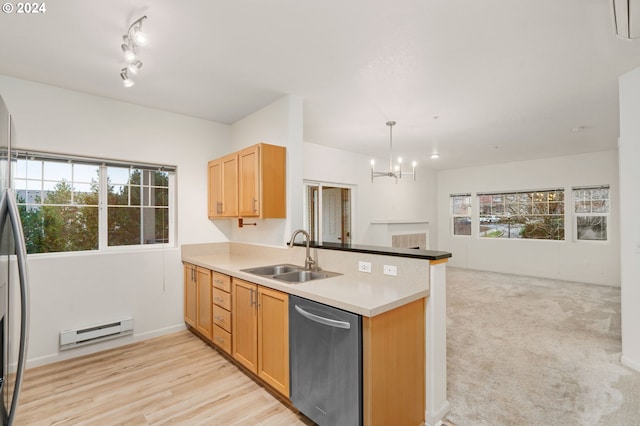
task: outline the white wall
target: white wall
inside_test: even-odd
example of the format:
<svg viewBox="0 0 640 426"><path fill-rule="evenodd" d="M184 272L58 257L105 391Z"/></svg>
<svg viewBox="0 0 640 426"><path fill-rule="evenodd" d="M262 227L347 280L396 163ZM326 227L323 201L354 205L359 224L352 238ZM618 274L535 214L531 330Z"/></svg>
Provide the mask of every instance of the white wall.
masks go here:
<svg viewBox="0 0 640 426"><path fill-rule="evenodd" d="M640 92L640 68L620 77L620 136L619 143L620 165L620 216L621 226L623 230L620 242L621 262L622 347L622 363L640 372L640 216L640 168L637 163L640 158Z"/></svg>
<svg viewBox="0 0 640 426"><path fill-rule="evenodd" d="M305 180L324 182L336 184L354 185L352 214L353 218L352 244L391 246L391 234L410 232L416 225L399 225L371 224L377 220L408 220L423 219L429 221L429 249L438 249L436 231L436 201L437 179L435 171L427 168L417 168L415 182L409 177L401 179L397 185L392 178L378 178L372 183L370 177L370 157L355 153L306 142L304 146L304 165L303 176ZM385 164L381 159L379 163Z"/></svg>
<svg viewBox="0 0 640 426"><path fill-rule="evenodd" d="M451 252L453 256L448 265L466 268L576 281L613 286L619 286L620 281L619 264L619 223L617 219L619 214L618 161L617 151L606 151L588 154L500 164L482 167L464 168L438 172L438 249ZM554 241L478 238L478 217L476 193L487 191L533 190L547 188L566 188L565 206L566 218L565 241ZM571 190L572 186L610 184L611 208L607 242L574 242ZM470 193L474 196L472 236L453 236L451 230L450 204L449 196L458 193Z"/></svg>
<svg viewBox="0 0 640 426"><path fill-rule="evenodd" d="M18 148L77 155L177 165L177 214L178 244L226 241L224 234L207 219L207 160L221 156L231 151L231 130L229 126L12 78L0 75L0 91L15 121ZM184 327L182 309L183 286L180 250L176 249L126 250L107 253L42 254L29 256L32 307L28 362L33 365L121 344ZM58 331L119 319L125 316L133 316L135 321L134 337L118 339L104 344L58 353Z"/></svg>
<svg viewBox="0 0 640 426"><path fill-rule="evenodd" d="M240 120L232 125L233 152L258 143L264 143L286 147L287 177L287 219L257 219L247 218L246 222L256 222L258 226L247 226L240 229L237 225L237 221L232 220L229 237L232 241L248 243L256 243L268 245L283 246L289 239L292 229L300 228L302 223L302 164L300 160L303 156L302 130L303 122L303 109L302 98L295 96L286 96Z"/></svg>

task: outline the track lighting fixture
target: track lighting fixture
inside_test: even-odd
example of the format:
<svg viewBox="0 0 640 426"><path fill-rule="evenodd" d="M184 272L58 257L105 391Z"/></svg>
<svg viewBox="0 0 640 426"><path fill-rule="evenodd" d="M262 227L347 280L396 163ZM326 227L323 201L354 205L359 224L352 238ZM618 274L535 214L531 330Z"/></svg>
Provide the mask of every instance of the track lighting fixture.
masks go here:
<svg viewBox="0 0 640 426"><path fill-rule="evenodd" d="M142 22L148 17L145 15L133 22L130 26L127 32L123 37L123 43L121 47L125 61L128 63L127 67L121 70L121 75L125 87L130 87L134 85L134 81L129 78L129 72L132 76L136 76L142 66L142 62L139 58L135 47L147 46L149 39L147 34L142 31Z"/></svg>

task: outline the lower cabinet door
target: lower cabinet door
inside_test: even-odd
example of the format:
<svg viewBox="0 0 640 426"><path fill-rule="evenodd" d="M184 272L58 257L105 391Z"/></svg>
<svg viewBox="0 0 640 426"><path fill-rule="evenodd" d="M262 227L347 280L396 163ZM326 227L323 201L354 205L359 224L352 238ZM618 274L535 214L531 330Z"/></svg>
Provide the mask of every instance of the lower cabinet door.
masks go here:
<svg viewBox="0 0 640 426"><path fill-rule="evenodd" d="M290 390L289 369L289 334L288 295L278 291L259 286L258 291L258 376L283 395L289 397Z"/></svg>
<svg viewBox="0 0 640 426"><path fill-rule="evenodd" d="M257 346L257 285L238 279L233 279L232 310L233 335L232 348L232 356L242 365L255 374L257 374L258 367Z"/></svg>
<svg viewBox="0 0 640 426"><path fill-rule="evenodd" d="M212 319L212 294L211 271L203 268L197 267L196 271L197 277L197 304L196 329L204 336L211 341L212 335L213 322Z"/></svg>
<svg viewBox="0 0 640 426"><path fill-rule="evenodd" d="M185 323L192 327L196 327L197 305L197 290L196 267L195 265L185 264L184 271L184 319Z"/></svg>

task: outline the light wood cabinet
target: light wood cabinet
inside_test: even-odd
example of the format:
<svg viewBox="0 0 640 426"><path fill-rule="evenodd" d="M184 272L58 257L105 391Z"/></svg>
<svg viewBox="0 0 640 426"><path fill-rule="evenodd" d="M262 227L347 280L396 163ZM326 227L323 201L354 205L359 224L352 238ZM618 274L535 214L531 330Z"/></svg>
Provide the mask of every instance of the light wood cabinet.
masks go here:
<svg viewBox="0 0 640 426"><path fill-rule="evenodd" d="M231 311L232 307L231 284L231 277L217 272L213 272L213 343L228 354L232 353L232 319Z"/></svg>
<svg viewBox="0 0 640 426"><path fill-rule="evenodd" d="M286 293L259 286L258 291L258 376L287 398L290 394L289 365L289 344L288 297Z"/></svg>
<svg viewBox="0 0 640 426"><path fill-rule="evenodd" d="M209 218L225 218L238 216L238 155L236 153L208 162L208 214Z"/></svg>
<svg viewBox="0 0 640 426"><path fill-rule="evenodd" d="M212 290L211 271L207 269L199 267L196 267L196 271L197 281L196 285L197 289L197 301L196 330L206 338L210 340L212 339L213 324L212 319Z"/></svg>
<svg viewBox="0 0 640 426"><path fill-rule="evenodd" d="M233 332L233 357L241 364L283 395L289 398L288 298L287 294L251 283L246 281L233 278L232 309Z"/></svg>
<svg viewBox="0 0 640 426"><path fill-rule="evenodd" d="M363 422L364 426L375 425L417 425L424 422L425 408L425 299L421 299L374 317L363 317L362 329L363 349Z"/></svg>
<svg viewBox="0 0 640 426"><path fill-rule="evenodd" d="M286 218L286 147L260 143L223 157L208 162L208 215L210 219L240 217L279 218Z"/></svg>
<svg viewBox="0 0 640 426"><path fill-rule="evenodd" d="M257 300L257 285L246 281L234 278L233 281L232 304L232 321L234 333L234 337L232 347L232 355L236 360L250 371L257 374Z"/></svg>
<svg viewBox="0 0 640 426"><path fill-rule="evenodd" d="M184 263L184 319L185 323L192 327L196 327L197 305L197 280L196 267L195 265Z"/></svg>
<svg viewBox="0 0 640 426"><path fill-rule="evenodd" d="M211 340L213 323L212 322L212 272L208 269L199 267L192 264L184 263L184 320L187 325L194 328L204 337Z"/></svg>
<svg viewBox="0 0 640 426"><path fill-rule="evenodd" d="M238 171L239 177L238 200L238 213L240 217L286 218L286 151L284 147L265 144L258 144L241 150L238 154Z"/></svg>

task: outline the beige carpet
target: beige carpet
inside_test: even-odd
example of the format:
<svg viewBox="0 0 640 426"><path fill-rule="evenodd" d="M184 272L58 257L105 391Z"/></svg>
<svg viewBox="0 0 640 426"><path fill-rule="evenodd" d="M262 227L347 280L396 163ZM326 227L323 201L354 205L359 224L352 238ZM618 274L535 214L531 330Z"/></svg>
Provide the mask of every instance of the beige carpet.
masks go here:
<svg viewBox="0 0 640 426"><path fill-rule="evenodd" d="M452 407L446 421L459 426L492 425L640 425L640 373L621 366L620 290L616 288L455 268L447 268L447 301L448 399Z"/></svg>

